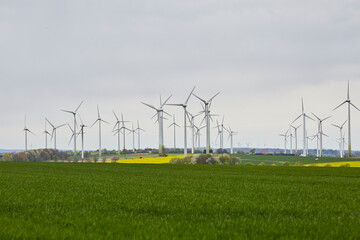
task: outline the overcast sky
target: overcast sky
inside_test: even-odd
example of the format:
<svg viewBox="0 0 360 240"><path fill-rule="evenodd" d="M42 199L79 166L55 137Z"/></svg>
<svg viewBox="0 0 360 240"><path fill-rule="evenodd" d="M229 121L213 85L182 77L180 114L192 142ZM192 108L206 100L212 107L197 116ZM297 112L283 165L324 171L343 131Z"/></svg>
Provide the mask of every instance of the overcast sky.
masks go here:
<svg viewBox="0 0 360 240"><path fill-rule="evenodd" d="M29 148L44 148L44 116L57 125L72 122L72 116L59 109L75 110L79 103L85 100L79 111L86 125L91 124L97 119L96 107L98 103L102 118L112 124L103 126L103 148L115 149L117 145L116 138L111 133L115 120L111 110L123 113L126 120L135 122L139 119L141 127L147 131L142 134L142 147L158 147L158 127L151 118L155 112L139 102L143 101L154 105L159 105L159 95L166 97L172 94L171 103L184 102L192 87L196 85L195 93L201 97L209 98L220 90L220 95L214 99L211 111L221 117L225 114L225 123L239 133L234 139L234 146L267 147L283 147L283 140L279 135L287 130L289 125L301 112L301 97L304 97L305 110L308 114L315 113L321 117L334 116L324 123L324 132L331 137L324 139L324 148L338 148L336 141L340 134L330 123L339 124L346 120L346 107L331 111L346 98L347 80L351 83L350 95L354 104L360 106L360 2L356 0L292 1L287 0L237 1L220 0L194 1L143 0L123 1L26 1L0 0L0 73L1 85L0 149L24 149L24 116L26 112L28 128L37 134L29 137ZM360 150L360 112L352 109L352 130L353 149ZM86 130L85 149L98 149L98 127ZM73 144L67 145L71 135L69 128L58 129L58 148L71 149ZM167 128L171 121L165 121L165 146L173 147L173 131ZM166 111L176 115L177 123L183 127L182 108L166 107ZM196 113L201 110L200 102L192 97L189 102L189 112ZM177 129L177 146L183 147L183 129ZM317 126L315 122L308 122L308 135L315 134ZM212 146L215 146L216 129L212 129ZM127 135L126 146L131 149L131 135ZM309 144L311 148L317 147L314 141ZM230 146L226 136L225 147ZM299 133L299 143L303 137ZM195 123L200 124L201 117Z"/></svg>

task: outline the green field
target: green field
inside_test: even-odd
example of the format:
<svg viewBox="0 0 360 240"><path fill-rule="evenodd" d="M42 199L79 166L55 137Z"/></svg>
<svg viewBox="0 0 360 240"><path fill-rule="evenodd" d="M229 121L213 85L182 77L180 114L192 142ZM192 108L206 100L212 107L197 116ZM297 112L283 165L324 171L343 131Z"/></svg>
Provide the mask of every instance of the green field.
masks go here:
<svg viewBox="0 0 360 240"><path fill-rule="evenodd" d="M150 239L280 239L360 239L360 168L282 167L187 165L149 165L72 163L20 162L0 162L0 239Z"/></svg>
<svg viewBox="0 0 360 240"><path fill-rule="evenodd" d="M252 162L256 165L264 161L265 165L268 165L274 164L278 165L282 165L283 162L289 162L291 166L292 165L293 165L297 162L301 162L305 164L318 163L326 163L346 161L360 161L360 159L358 158L350 158L328 157L319 157L309 156L305 157L299 156L274 155L247 155L241 154L239 155L234 155L241 158L242 159L242 163L243 165L248 162Z"/></svg>

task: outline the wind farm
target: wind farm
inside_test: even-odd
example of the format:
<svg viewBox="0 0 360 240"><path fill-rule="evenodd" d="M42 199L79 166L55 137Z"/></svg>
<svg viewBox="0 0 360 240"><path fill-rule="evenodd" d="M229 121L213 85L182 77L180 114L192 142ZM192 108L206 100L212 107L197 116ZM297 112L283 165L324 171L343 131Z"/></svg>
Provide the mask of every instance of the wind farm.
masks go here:
<svg viewBox="0 0 360 240"><path fill-rule="evenodd" d="M360 4L356 1L329 0L325 2L315 1L161 1L72 1L64 2L56 1L0 1L0 110L0 239L350 239L360 239L360 94L360 43Z"/></svg>

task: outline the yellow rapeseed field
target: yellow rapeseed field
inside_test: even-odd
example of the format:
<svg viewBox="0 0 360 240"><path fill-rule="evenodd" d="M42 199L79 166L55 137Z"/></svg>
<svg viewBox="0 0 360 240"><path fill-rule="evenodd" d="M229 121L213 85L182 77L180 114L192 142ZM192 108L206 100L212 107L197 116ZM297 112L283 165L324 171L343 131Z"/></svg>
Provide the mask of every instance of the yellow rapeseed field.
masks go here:
<svg viewBox="0 0 360 240"><path fill-rule="evenodd" d="M130 159L118 160L115 162L119 163L129 163L146 164L162 164L169 163L172 158L183 158L184 155L175 155L171 156L163 157L143 158Z"/></svg>
<svg viewBox="0 0 360 240"><path fill-rule="evenodd" d="M331 167L339 167L343 165L348 164L351 166L349 167L360 167L360 161L350 161L346 162L334 162L320 163L316 163L315 165L317 166L322 166L331 165ZM314 165L315 164L306 164L305 166L314 166Z"/></svg>

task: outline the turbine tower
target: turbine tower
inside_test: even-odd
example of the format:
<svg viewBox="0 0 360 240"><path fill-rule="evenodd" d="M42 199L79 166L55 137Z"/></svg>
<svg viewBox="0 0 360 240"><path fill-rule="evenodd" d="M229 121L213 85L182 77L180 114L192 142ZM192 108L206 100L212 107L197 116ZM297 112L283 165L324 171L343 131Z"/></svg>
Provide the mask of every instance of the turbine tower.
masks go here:
<svg viewBox="0 0 360 240"><path fill-rule="evenodd" d="M138 149L142 149L140 147L140 132L142 131L146 131L144 129L140 128L139 121L137 121L137 128L135 129L139 132L137 133L138 135Z"/></svg>
<svg viewBox="0 0 360 240"><path fill-rule="evenodd" d="M314 121L314 119L313 119L307 115L304 111L303 97L302 99L302 114L297 117L292 123L293 123L298 119L301 117L303 117L303 125L302 123L303 127L303 156L307 156L307 143L306 126L306 118L308 118Z"/></svg>
<svg viewBox="0 0 360 240"><path fill-rule="evenodd" d="M174 129L173 128L174 134L174 152L176 148L176 127L180 127L177 123L176 125L175 119L175 115L173 115L173 120L172 124L170 124L168 128L170 128L172 125Z"/></svg>
<svg viewBox="0 0 360 240"><path fill-rule="evenodd" d="M210 113L209 109L211 105L212 101L220 92L219 92L216 94L207 101L201 98L194 94L193 95L197 98L204 103L205 107L204 112L205 112L206 126L206 153L209 154L210 152L210 117Z"/></svg>
<svg viewBox="0 0 360 240"><path fill-rule="evenodd" d="M83 101L82 101L76 109L75 111L62 110L60 111L66 112L72 114L73 114L74 120L74 127L73 131L76 132L76 124L77 126L76 120L76 116L77 112L81 105L82 105ZM74 139L74 157L76 160L76 136Z"/></svg>
<svg viewBox="0 0 360 240"><path fill-rule="evenodd" d="M49 148L48 147L47 141L48 143L47 139L47 136L50 135L51 137L51 135L47 130L46 117L45 119L45 129L43 133L44 133L45 137L45 149Z"/></svg>
<svg viewBox="0 0 360 240"><path fill-rule="evenodd" d="M94 126L94 125L97 121L99 124L99 157L101 157L101 150L102 152L101 145L101 122L103 122L109 124L108 122L102 119L101 120L99 109L97 105L97 108L98 118L91 126L91 127Z"/></svg>
<svg viewBox="0 0 360 240"><path fill-rule="evenodd" d="M58 126L53 125L47 118L45 118L48 123L52 126L53 130L52 129L51 139L55 138L54 139L54 148L56 151L56 135L57 137L56 133L56 130L61 127L65 126L67 124L62 124Z"/></svg>
<svg viewBox="0 0 360 240"><path fill-rule="evenodd" d="M187 118L187 112L186 107L187 109L187 104L195 88L196 87L194 87L187 98L184 104L166 104L168 105L175 106L179 106L183 107L184 111L184 157L187 157Z"/></svg>
<svg viewBox="0 0 360 240"><path fill-rule="evenodd" d="M302 125L297 126L299 127L294 127L294 126L290 124L290 127L294 129L294 133L295 137L294 135L295 141L295 153L299 152L298 151L297 142L297 132L298 128Z"/></svg>
<svg viewBox="0 0 360 240"><path fill-rule="evenodd" d="M348 103L348 135L348 157L351 157L351 132L350 115L350 110L351 106L352 106L358 110L360 111L360 109L358 108L351 102L349 92L349 80L348 82L347 95L347 99L342 103L333 110L335 110L341 106L346 103Z"/></svg>
<svg viewBox="0 0 360 240"><path fill-rule="evenodd" d="M343 158L344 156L344 148L343 129L344 126L347 121L347 119L341 126L333 124L332 125L338 128L339 128L340 132L340 150L339 148L340 153L340 157Z"/></svg>
<svg viewBox="0 0 360 240"><path fill-rule="evenodd" d="M229 134L229 138L231 142L231 149L230 153L232 154L234 153L233 150L233 135L235 135L238 133L233 131L232 130L230 126L228 126L228 129L224 128Z"/></svg>
<svg viewBox="0 0 360 240"><path fill-rule="evenodd" d="M160 104L159 108L157 108L149 104L143 102L141 103L153 109L157 112L154 116L158 115L157 116L157 121L159 125L159 154L160 156L163 155L164 142L163 139L163 122L164 116L163 118L163 113L165 113L170 116L172 116L164 111L163 108L164 106L170 98L172 96L170 95L163 104L162 100L160 95Z"/></svg>
<svg viewBox="0 0 360 240"><path fill-rule="evenodd" d="M313 113L312 113L318 121L318 130L320 145L320 152L319 156L322 157L323 157L323 138L322 138L324 134L323 131L322 125L323 121L324 121L330 118L332 116L327 117L323 119L321 119Z"/></svg>
<svg viewBox="0 0 360 240"><path fill-rule="evenodd" d="M33 134L34 136L35 134L28 129L26 125L26 116L25 114L24 129L23 129L25 133L25 153L27 150L27 133L29 132Z"/></svg>

